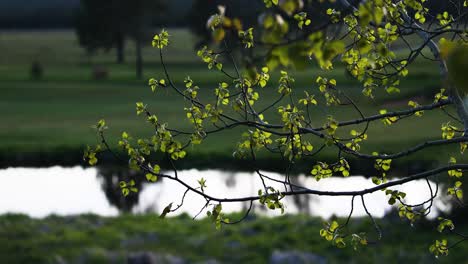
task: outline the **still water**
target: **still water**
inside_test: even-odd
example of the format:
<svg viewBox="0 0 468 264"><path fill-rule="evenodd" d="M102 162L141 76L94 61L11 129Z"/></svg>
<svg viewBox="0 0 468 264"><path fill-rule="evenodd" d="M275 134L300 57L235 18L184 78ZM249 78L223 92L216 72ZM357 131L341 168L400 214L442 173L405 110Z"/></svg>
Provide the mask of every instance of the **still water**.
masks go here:
<svg viewBox="0 0 468 264"><path fill-rule="evenodd" d="M102 178L98 169L94 168L83 168L78 166L69 168L60 167L40 168L10 168L0 170L0 179L2 186L0 193L0 214L7 213L23 213L35 217L43 217L51 214L66 215L86 213L93 213L105 216L113 216L118 214L118 209L109 203L102 189ZM204 191L209 195L222 198L256 195L257 191L263 187L261 181L255 173L233 172L227 172L219 170L200 170L193 169L179 171L179 177L194 187L198 186L197 180L203 177L206 181L207 187ZM332 197L302 196L299 200L292 197L287 197L283 200L286 207L286 213L307 213L311 215L327 218L333 215L340 216L347 216L351 207L351 197ZM149 212L159 212L170 203L179 204L185 190L183 186L169 180L165 180L150 184L144 184L140 193L138 204L132 209L136 213ZM346 191L359 190L375 186L370 179L358 176L345 178L337 177L322 180L318 182L311 177L300 176L295 179L296 183L318 190L339 191ZM394 188L407 193L406 202L412 204L416 204L426 200L430 197L430 192L426 181L422 180L401 185ZM383 217L392 207L386 203L388 199L382 191L364 196L369 210L375 217ZM184 205L174 214L187 213L192 216L197 214L205 203L204 198L189 192L186 197ZM435 207L429 216L434 218L439 210L448 210L449 206L446 198L438 196L435 201ZM225 203L222 211L229 212L244 210L249 204L235 203ZM355 204L353 217L364 216L365 212L359 199L355 199ZM273 216L280 212L269 211L265 212L257 208L256 212ZM281 175L274 173L266 173L271 177L278 179L285 179ZM283 185L271 183L272 187L283 189ZM436 184L431 182L431 187L435 190Z"/></svg>

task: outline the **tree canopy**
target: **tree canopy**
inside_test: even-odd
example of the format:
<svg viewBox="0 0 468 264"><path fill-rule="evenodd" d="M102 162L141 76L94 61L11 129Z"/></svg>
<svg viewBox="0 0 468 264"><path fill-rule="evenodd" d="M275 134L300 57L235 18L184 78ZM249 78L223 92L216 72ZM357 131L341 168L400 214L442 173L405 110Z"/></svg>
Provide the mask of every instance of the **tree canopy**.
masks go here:
<svg viewBox="0 0 468 264"><path fill-rule="evenodd" d="M76 21L76 30L80 45L86 49L90 54L99 49L109 50L116 47L117 55L117 63L124 63L124 57L125 39L130 38L134 40L137 48L137 58L136 65L138 78L142 77L142 64L141 47L145 32L152 26L154 18L162 14L166 7L166 0L139 0L135 1L115 0L95 1L85 0L81 0L81 4Z"/></svg>
<svg viewBox="0 0 468 264"><path fill-rule="evenodd" d="M200 206L218 227L239 222L244 219L227 219L222 210L224 203L249 202L248 216L254 202L273 210L285 211L282 199L286 196L310 195L325 196L348 196L352 205L346 222L330 221L317 234L340 248L350 246L357 249L381 238L382 234L378 222L366 208L366 195L376 192L384 192L403 220L414 223L428 215L440 191L431 187L429 179L443 176L448 185L447 192L454 200L463 203L463 174L468 168L463 155L468 145L468 106L464 101L468 88L464 74L467 64L468 45L467 19L468 1L450 1L439 9L429 9L427 0L339 0L335 1L263 0L264 8L259 14L255 25L246 27L241 19L228 16L229 5L218 7L217 12L209 17L205 25L211 32L213 44L201 47L197 54L209 69L219 72L226 79L210 90L213 96L203 97L200 92L204 88L197 86L197 80L187 76L181 85L173 79L164 61L164 51L171 42L170 35L165 29L155 35L151 45L159 51L163 71L157 78L149 79L149 88L159 97L170 91L181 96L187 121L194 127L191 131L179 130L151 111L151 106L141 102L136 102L136 113L149 123L154 134L148 138L134 138L124 131L118 145L129 157L123 158L113 151L105 138L106 123L102 119L95 125L102 143L85 151L85 157L91 165L96 164L98 152L109 151L121 159L129 161L130 168L144 172L148 181L153 182L161 178L177 182L186 188L179 205L169 204L161 213L162 218L182 206L186 194L191 191L203 197L207 203ZM233 154L234 158L249 160L263 185L256 195L245 197L217 197L210 195L209 183L203 178L198 180L198 186L192 186L177 177L177 162L189 155L191 147L201 145L210 136L235 128L244 130ZM432 77L441 86L429 104L421 104L413 99L407 102L404 110L381 109L375 113L368 113L332 75L340 66L361 85L362 92L359 100L373 100L378 96L391 96L400 93L400 81L410 75L410 66L420 60L431 62L439 69L440 75ZM379 123L388 127L401 125L404 120L429 118L431 112L445 112L447 120L440 125L440 138L429 138L411 147L397 151L367 150L366 141L373 136L371 127ZM296 185L291 179L290 172L298 161L307 161L310 165L309 176L325 182L329 177L348 177L353 172L349 159L359 160L355 165L370 163L374 166L372 181L375 187L350 191L318 190L311 186ZM395 168L396 161L420 153L428 148L450 148L453 154L447 156L447 163L394 179L388 176ZM440 216L437 228L442 236L427 247L436 256L448 254L450 248L468 238L456 231L454 221ZM263 153L279 156L288 162L282 179L271 177L256 165L256 158ZM398 186L420 179L427 180L429 197L422 198L420 204L408 204ZM372 221L374 232L363 233L347 229L355 203L361 203ZM312 69L310 87L303 93L298 93L292 69ZM152 152L162 153L171 164L171 171L161 171L160 160L149 160ZM138 191L133 181L122 181L120 185L123 195ZM337 153L333 162L318 159L321 152L331 149ZM358 117L340 121L334 114L335 111L348 111ZM277 100L262 102L262 93L277 93ZM315 110L318 106L330 109L325 113ZM273 188L271 183L281 183L285 188ZM428 128L421 124L420 133L425 133ZM275 73L279 75L277 81L271 80ZM387 135L401 137L404 141L404 135Z"/></svg>

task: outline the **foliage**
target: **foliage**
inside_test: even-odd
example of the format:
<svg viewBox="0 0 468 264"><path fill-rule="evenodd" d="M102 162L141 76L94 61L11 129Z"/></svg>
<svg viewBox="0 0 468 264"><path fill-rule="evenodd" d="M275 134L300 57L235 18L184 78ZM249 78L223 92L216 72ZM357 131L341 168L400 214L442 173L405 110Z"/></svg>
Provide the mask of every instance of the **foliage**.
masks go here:
<svg viewBox="0 0 468 264"><path fill-rule="evenodd" d="M255 25L258 16L263 7L261 1L236 0L238 1L218 0L207 1L203 0L192 0L192 6L187 17L187 25L199 40L194 46L198 48L203 46L209 44L212 38L218 38L221 36L231 38L234 40L235 35L233 34L242 29L242 25L249 27ZM230 6L225 11L225 15L223 20L223 24L214 31L210 30L210 27L206 26L211 16L219 11L217 6L226 6L226 5ZM247 6L252 8L244 8Z"/></svg>
<svg viewBox="0 0 468 264"><path fill-rule="evenodd" d="M160 0L156 1L148 0L127 1L123 0L111 0L99 1L81 0L81 4L76 20L76 31L80 45L86 49L91 54L100 49L108 50L115 47L117 50L117 63L123 63L124 59L124 48L125 39L130 38L136 40L137 50L137 77L141 78L139 68L141 65L141 57L138 50L146 28L152 25L151 16L163 13L166 4L165 0Z"/></svg>
<svg viewBox="0 0 468 264"><path fill-rule="evenodd" d="M144 27L148 27L151 23L148 20L148 14L152 15L162 13L165 3L164 1L154 1L140 0L131 2L118 0L95 1L81 0L81 5L77 17L77 34L81 45L91 51L101 48L109 49L115 46L119 37L127 38L128 37L134 37L134 34L138 34Z"/></svg>
<svg viewBox="0 0 468 264"><path fill-rule="evenodd" d="M462 17L468 12L466 7L459 6L455 14L443 13L433 17L422 0L404 0L396 2L386 0L352 3L345 0L339 1L325 11L327 19L323 21L308 20L309 2L297 0L274 1L266 0L263 16L272 16L272 20L259 20L257 27L233 26L233 18L229 18L224 7L218 7L218 13L209 18L206 25L213 33L213 42L224 43L221 48L205 46L196 54L206 63L208 68L221 72L227 81L220 83L214 93L216 98L201 98L197 92L196 80L186 77L185 92L174 83L164 61L163 50L170 42L165 31L155 36L156 47L159 51L164 75L161 81L149 80L152 91L159 84L171 89L185 100L186 119L192 126L192 131L174 129L151 112L150 107L141 102L136 105L137 114L146 116L155 134L150 137L132 140L125 131L119 144L125 151L129 159L130 168L178 182L186 187L181 206L188 191L202 195L206 201L201 210L206 212L217 226L239 222L226 219L222 212L222 203L249 201L250 205L245 217L249 214L253 203L257 201L271 210L284 211L283 197L293 195L349 196L352 200L348 219L343 224L333 221L320 231L321 236L341 249L351 244L354 249L368 244L367 234L355 232L348 227L355 203L355 198L359 198L377 234L377 240L382 238L381 228L366 207L365 195L382 190L389 198L388 203L394 205L402 219L413 224L429 214L438 193L428 184L430 197L419 204L408 204L405 200L406 194L395 189L399 185L419 179L427 180L443 173L451 178L461 178L468 165L459 163L451 156L448 165L432 168L389 181L387 174L394 166L394 161L434 146L455 146L457 151L466 147L468 126L468 110L462 98L464 87L460 87L458 65L447 68L453 58L450 54L462 51L467 44L466 26L451 16ZM235 158L252 160L252 165L263 185L256 196L237 198L222 198L211 196L205 182L194 188L177 177L177 161L186 157L189 147L202 144L211 135L221 133L234 127L243 127L242 138L233 154ZM360 83L364 100L373 100L381 89L390 95L400 93L399 82L410 74L408 68L419 57L439 61L444 86L449 88L435 95L433 103L422 105L412 99L405 110L381 110L373 115L365 114L358 105L337 82L316 72L313 98L307 93L305 98L295 92L295 79L288 71L288 67L303 68L314 62L324 72L334 71L336 64L342 64L350 75ZM387 127L399 125L403 119L424 118L429 111L445 111L448 119L461 124L462 130L447 121L442 126L442 138L435 140L426 140L415 146L394 153L360 150L370 136L374 122L381 122ZM334 176L350 176L349 158L356 158L375 165L374 188L343 192L331 190L323 191L291 183L290 171L298 160L311 160L311 175L319 180ZM256 157L263 152L272 152L287 161L284 180L272 178L256 167ZM311 113L311 108L319 104L331 109L343 109L354 112L360 117L342 122L329 113L324 121ZM163 153L170 162L173 173L156 172L147 159L151 152ZM333 163L314 160L313 156L327 148L337 149L338 155ZM429 248L436 256L447 255L450 246L445 238L437 241ZM272 93L277 86L277 99L267 103L267 107L257 107L262 100L261 91L267 89ZM457 181L448 193L455 196L455 200L462 202L461 182ZM234 49L240 49L245 63L242 71L232 53ZM112 152L107 143L102 126L98 123L98 134L108 150ZM279 68L280 74L277 84L271 82L270 74ZM223 67L222 57L235 67L232 72ZM457 117L447 111L447 105L453 105L457 111ZM284 189L275 189L269 185L273 182L283 183ZM128 183L122 182L122 192L129 193ZM420 42L410 43L405 39L409 37L419 38ZM461 242L467 238L464 234L455 233ZM163 215L178 209L168 206ZM398 48L398 43L403 43L404 49ZM95 163L94 154L89 164ZM447 34L452 40L444 39Z"/></svg>
<svg viewBox="0 0 468 264"><path fill-rule="evenodd" d="M221 230L216 230L210 219L206 217L194 222L190 217L182 215L161 220L155 214L137 215L124 214L117 217L103 217L89 214L76 216L51 216L41 219L30 218L24 215L9 214L0 216L0 260L10 263L54 263L61 259L71 263L82 261L93 263L92 259L100 257L106 260L98 263L107 263L111 261L126 262L127 257L135 252L148 251L180 257L191 263L205 262L209 259L215 259L222 263L238 262L243 263L247 262L266 263L274 251L298 251L309 252L321 256L331 263L355 262L364 263L374 263L378 261L386 263L399 262L433 262L424 242L437 240L437 233L428 228L431 224L425 223L413 227L401 222L382 218L381 225L385 228L393 228L384 238L382 242L368 247L359 246L358 255L351 246L339 250L333 245L324 241L316 232L323 227L322 219L301 215L288 215L272 218L261 217L254 215L239 225L224 226ZM438 259L439 263L456 263L465 261L466 257L464 253L468 247L468 243L463 243L458 250L454 250L446 257ZM367 219L360 219L351 223L352 229L365 230L370 223ZM241 214L232 214L229 218L238 218ZM457 228L466 231L466 226L458 226ZM339 223L345 219L334 219Z"/></svg>

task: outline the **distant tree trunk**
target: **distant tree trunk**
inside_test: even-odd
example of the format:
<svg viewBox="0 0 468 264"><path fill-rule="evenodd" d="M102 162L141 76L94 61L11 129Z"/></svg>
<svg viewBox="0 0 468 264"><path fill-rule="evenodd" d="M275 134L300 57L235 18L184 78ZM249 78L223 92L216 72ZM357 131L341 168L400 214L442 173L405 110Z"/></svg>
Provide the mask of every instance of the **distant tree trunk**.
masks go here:
<svg viewBox="0 0 468 264"><path fill-rule="evenodd" d="M138 36L135 38L136 50L136 75L137 79L142 79L143 72L142 57L142 45L140 36Z"/></svg>
<svg viewBox="0 0 468 264"><path fill-rule="evenodd" d="M117 58L117 63L120 64L124 63L125 61L124 53L125 45L125 40L123 34L119 33L117 36L116 44Z"/></svg>

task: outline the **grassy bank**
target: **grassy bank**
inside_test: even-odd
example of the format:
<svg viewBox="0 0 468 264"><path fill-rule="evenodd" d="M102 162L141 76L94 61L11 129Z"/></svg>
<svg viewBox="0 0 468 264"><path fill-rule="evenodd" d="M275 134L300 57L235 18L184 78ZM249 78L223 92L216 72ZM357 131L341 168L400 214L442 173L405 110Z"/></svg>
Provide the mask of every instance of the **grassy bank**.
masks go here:
<svg viewBox="0 0 468 264"><path fill-rule="evenodd" d="M142 101L148 104L150 110L158 115L159 119L178 129L189 130L191 125L185 119L183 108L187 103L169 90L153 95L146 84L148 77L162 77L157 51L149 47L144 49L145 67L145 79L135 80L133 63L134 57L133 43L129 42L126 49L127 63L120 65L115 64L114 52L101 53L89 58L79 46L72 31L60 32L0 32L0 44L3 54L0 58L0 148L1 165L35 165L39 160L45 163L68 164L73 157L80 157L84 145L96 143L96 136L90 127L100 118L105 118L110 127L109 134L110 142L115 144L122 130L127 130L133 135L146 136L151 134L151 127L142 119L135 116L135 101ZM362 107L365 115L377 114L379 109L398 109L405 106L408 99L418 98L418 103L430 102L432 94L440 88L436 65L418 60L410 70L410 76L402 82L401 94L392 97L380 92L382 96L375 100L364 99L354 81L344 74L344 68L330 73ZM396 151L428 139L440 138L440 124L448 120L447 116L440 111L432 113L427 112L425 118L403 120L397 125L386 127L380 122L372 125L369 130L369 141L363 146L363 150ZM200 98L212 98L213 90L224 77L217 72L209 71L201 64L192 49L193 39L186 30L170 30L172 46L166 50L167 64L172 75L179 85L187 74L201 87ZM212 156L221 161L229 160L242 131L234 128L208 139L203 145L192 150L191 164L203 163L198 159ZM318 94L314 81L320 70L312 66L306 71L292 73L296 79L296 93L299 97L306 90ZM329 113L340 120L347 120L359 117L351 111L335 108L329 110L319 106L313 111L314 125L321 126ZM44 77L40 80L32 80L29 74L32 60L37 60L44 66ZM267 103L278 97L275 86L278 75L274 75L270 86L261 91L261 95ZM410 158L409 162L416 160L437 160L444 156L440 155L441 151L432 149ZM92 75L93 68L98 66L107 69L109 76L106 80L93 80ZM336 156L336 149L325 150L322 158ZM270 111L271 121L277 120L275 113ZM457 152L453 149L443 149L442 153ZM259 109L266 105L259 103ZM271 157L265 157L265 162Z"/></svg>
<svg viewBox="0 0 468 264"><path fill-rule="evenodd" d="M319 237L319 231L323 226L322 220L301 215L280 217L270 219L252 216L240 224L225 226L219 231L215 229L213 224L206 219L196 221L184 216L162 220L155 215L122 216L113 218L107 218L89 215L62 217L52 216L42 219L34 219L21 215L1 215L0 220L0 259L4 263L57 263L61 260L70 263L125 263L128 256L136 252L153 252L160 255L170 255L181 258L191 263L197 262L203 263L209 260L216 260L220 263L267 263L275 252L300 252L313 254L330 263L465 263L468 243L463 243L452 249L449 256L436 259L428 253L428 245L434 240L443 236L432 229L434 224L427 222L417 224L412 227L407 223L402 223L397 216L387 218L379 222L384 233L382 240L371 244L365 248L355 251L350 247L339 249ZM370 241L376 239L368 219L354 219L350 227L354 231L368 231ZM457 231L467 231L467 227L457 227ZM235 219L240 215L231 215Z"/></svg>

